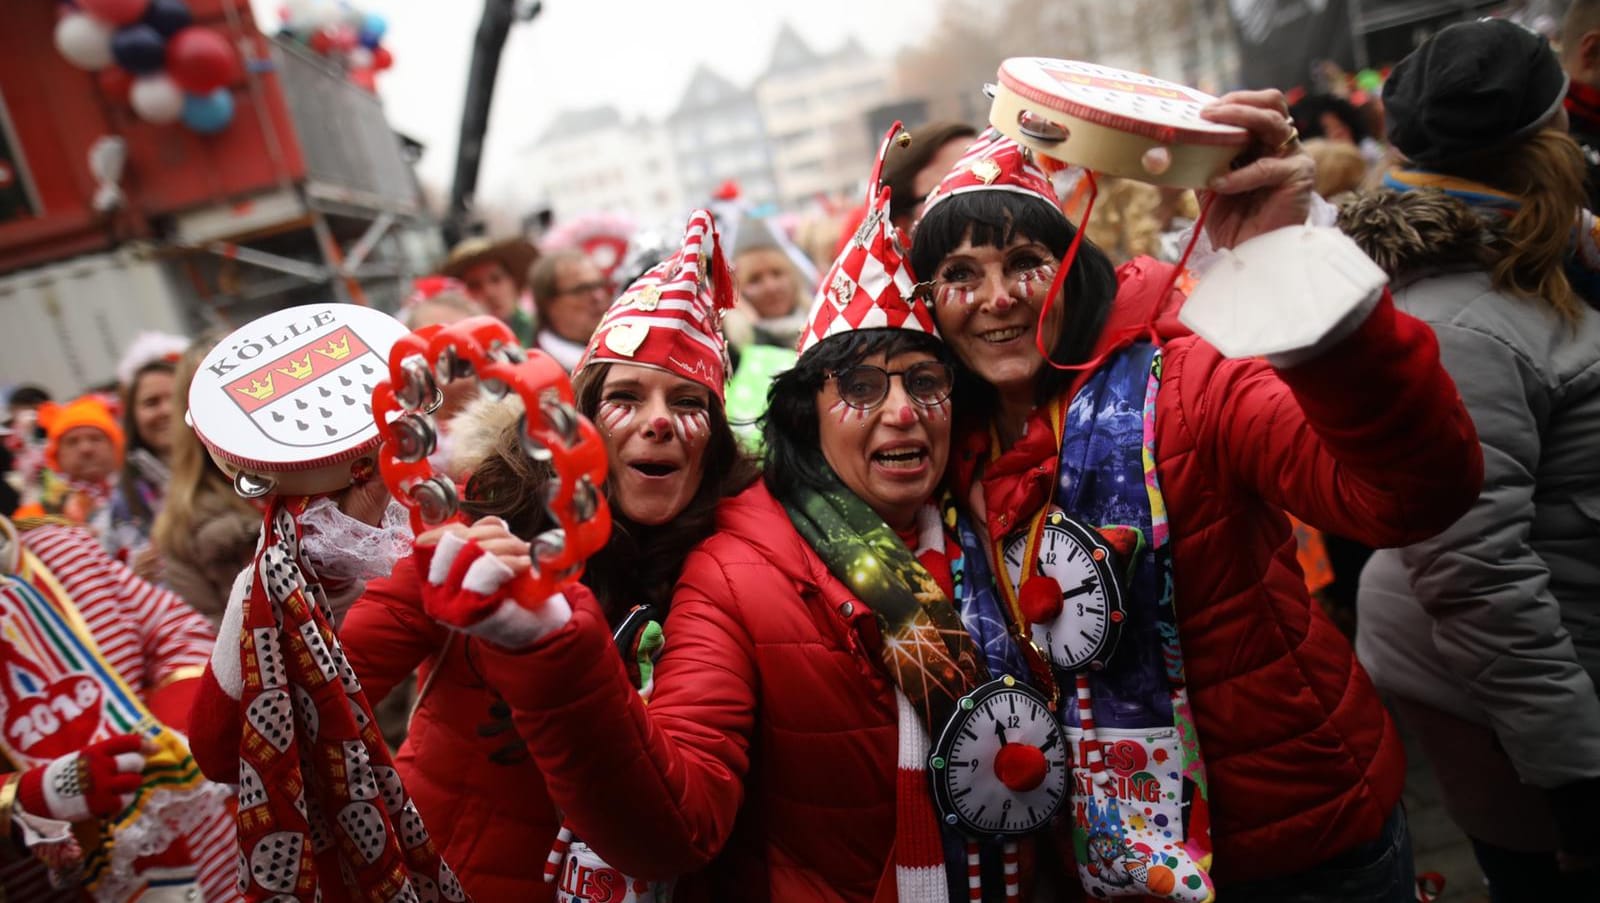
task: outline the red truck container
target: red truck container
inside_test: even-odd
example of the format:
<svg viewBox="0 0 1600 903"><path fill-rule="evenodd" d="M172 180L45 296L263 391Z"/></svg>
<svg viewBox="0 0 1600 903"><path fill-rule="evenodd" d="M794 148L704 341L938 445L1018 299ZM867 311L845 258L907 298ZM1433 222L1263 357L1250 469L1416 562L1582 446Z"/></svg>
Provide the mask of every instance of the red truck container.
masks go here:
<svg viewBox="0 0 1600 903"><path fill-rule="evenodd" d="M352 83L340 68L295 42L261 34L245 0L187 0L197 25L217 30L237 48L242 65L232 86L235 114L229 126L216 135L198 135L180 124L154 125L141 121L126 103L104 92L95 74L75 68L55 50L53 35L59 12L56 0L5 0L5 23L0 29L0 284L0 321L43 322L61 305L115 305L103 279L87 280L83 292L70 291L71 279L34 280L18 272L87 255L103 258L93 270L143 261L159 263L175 295L171 305L191 327L234 324L279 306L336 298L391 308L410 280L443 255L436 226L425 209L411 166L421 148L392 131L376 96ZM104 187L91 170L90 149L107 140L124 142L126 160L116 184L122 198L117 207L96 209L95 197ZM27 377L0 360L0 385ZM103 372L83 372L82 384L96 383ZM48 282L50 292L19 289Z"/></svg>

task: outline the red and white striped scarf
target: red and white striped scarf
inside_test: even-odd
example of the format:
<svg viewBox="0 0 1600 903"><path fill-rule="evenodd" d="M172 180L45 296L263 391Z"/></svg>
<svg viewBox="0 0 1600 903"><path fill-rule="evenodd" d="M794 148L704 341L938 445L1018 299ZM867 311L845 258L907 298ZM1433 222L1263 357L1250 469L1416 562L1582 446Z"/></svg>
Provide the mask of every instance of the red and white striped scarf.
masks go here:
<svg viewBox="0 0 1600 903"><path fill-rule="evenodd" d="M897 778L896 791L897 835L894 855L897 893L900 901L929 901L933 903L949 903L943 840L926 767L931 751L931 741L921 715L898 685L895 690L897 713ZM927 505L919 512L915 537L905 537L915 557L949 599L954 597L951 560L961 553L942 526L937 509ZM982 887L976 863L969 865L969 887Z"/></svg>

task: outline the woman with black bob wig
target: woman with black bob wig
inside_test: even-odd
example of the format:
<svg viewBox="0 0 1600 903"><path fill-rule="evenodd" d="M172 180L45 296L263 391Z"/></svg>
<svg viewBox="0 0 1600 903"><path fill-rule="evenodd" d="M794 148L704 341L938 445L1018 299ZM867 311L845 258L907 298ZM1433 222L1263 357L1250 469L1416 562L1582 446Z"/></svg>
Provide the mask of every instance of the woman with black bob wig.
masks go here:
<svg viewBox="0 0 1600 903"><path fill-rule="evenodd" d="M782 498L802 489L821 489L832 483L829 464L822 454L819 392L837 374L845 374L868 360L880 357L892 361L904 355L929 356L953 375L954 359L942 341L930 334L897 329L874 329L843 333L817 345L792 368L776 376L770 389L767 412L760 422L765 450L762 477L775 496Z"/></svg>
<svg viewBox="0 0 1600 903"><path fill-rule="evenodd" d="M1064 259L1077 231L1057 207L1038 197L995 192L971 192L947 199L948 208L935 217L928 217L918 223L911 261L913 273L933 275L946 255L967 241L976 246L1004 249L1022 239L1024 250L1011 262L1015 273L1045 265L1045 250L1056 260ZM1072 299L1050 352L1050 359L1063 364L1080 364L1089 358L1109 318L1117 292L1118 275L1109 258L1089 240L1081 242L1074 265L1067 275L1062 297ZM992 410L997 400L995 387L964 368L958 371L955 408L958 418ZM1069 387L1077 371L1046 368L1035 382L1035 404L1043 404Z"/></svg>
<svg viewBox="0 0 1600 903"><path fill-rule="evenodd" d="M1372 272L1355 245L1331 230L1308 227L1314 169L1299 144L1280 92L1230 93L1201 114L1249 130L1252 144L1234 170L1214 180L1205 200L1207 236L1257 308L1339 310L1338 325L1317 342L1274 356L1231 359L1175 322L1174 270L1145 257L1114 270L1059 210L1053 186L1030 152L992 130L978 139L926 203L911 253L943 338L959 362L956 440L949 480L990 554L1014 626L1044 645L1064 695L1078 698L1058 711L1070 748L1080 752L1071 808L1079 882L1096 898L1142 894L1198 902L1221 888L1231 903L1288 899L1410 901L1414 893L1409 837L1399 803L1405 764L1395 730L1344 637L1307 595L1285 510L1316 527L1378 546L1408 543L1442 530L1470 505L1483 471L1472 429L1427 327L1397 311L1378 281L1313 279L1295 268ZM1264 281L1250 239L1293 228L1317 256L1275 255L1278 277ZM1183 763L1116 775L1139 782L1137 814L1088 775L1132 763ZM1117 765L1097 752L1115 745Z"/></svg>

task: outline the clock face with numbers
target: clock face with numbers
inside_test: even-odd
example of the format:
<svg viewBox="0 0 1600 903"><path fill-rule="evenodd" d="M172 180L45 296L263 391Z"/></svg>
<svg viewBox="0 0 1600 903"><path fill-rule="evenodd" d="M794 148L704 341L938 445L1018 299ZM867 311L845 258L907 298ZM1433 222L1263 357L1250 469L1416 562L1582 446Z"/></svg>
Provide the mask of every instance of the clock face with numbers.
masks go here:
<svg viewBox="0 0 1600 903"><path fill-rule="evenodd" d="M1047 517L1039 545L1036 572L1022 575L1027 541L1026 532L1007 542L1004 559L1014 586L1020 587L1023 581L1037 573L1054 578L1062 590L1061 612L1049 622L1030 624L1033 640L1045 650L1054 666L1068 670L1103 667L1114 651L1126 617L1121 586L1115 571L1113 554L1098 534L1055 509Z"/></svg>
<svg viewBox="0 0 1600 903"><path fill-rule="evenodd" d="M960 700L957 709L934 745L929 763L941 819L975 838L1019 835L1035 830L1051 818L1067 794L1069 772L1065 736L1042 694L1008 676L981 686Z"/></svg>

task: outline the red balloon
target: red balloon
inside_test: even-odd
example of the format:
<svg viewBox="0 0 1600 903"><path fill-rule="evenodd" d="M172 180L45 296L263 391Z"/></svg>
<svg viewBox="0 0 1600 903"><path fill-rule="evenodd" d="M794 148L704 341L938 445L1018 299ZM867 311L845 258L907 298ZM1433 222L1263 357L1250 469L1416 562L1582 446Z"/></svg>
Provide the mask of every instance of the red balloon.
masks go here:
<svg viewBox="0 0 1600 903"><path fill-rule="evenodd" d="M80 0L79 5L85 12L104 22L120 26L129 25L139 21L145 13L150 0Z"/></svg>
<svg viewBox="0 0 1600 903"><path fill-rule="evenodd" d="M211 29L191 26L176 33L168 42L166 59L168 74L187 94L205 95L231 83L238 75L237 53L225 36Z"/></svg>
<svg viewBox="0 0 1600 903"><path fill-rule="evenodd" d="M114 102L124 104L128 102L131 88L133 83L133 77L128 71L116 66L110 66L96 73L96 78L102 92L106 97Z"/></svg>
<svg viewBox="0 0 1600 903"><path fill-rule="evenodd" d="M374 70L370 68L355 69L349 73L350 80L359 87L371 93L376 93L376 84Z"/></svg>
<svg viewBox="0 0 1600 903"><path fill-rule="evenodd" d="M327 55L335 45L335 36L331 28L322 28L312 34L307 45L318 54Z"/></svg>
<svg viewBox="0 0 1600 903"><path fill-rule="evenodd" d="M383 71L392 67L394 60L392 53L385 47L379 46L373 50L373 68L379 71Z"/></svg>

